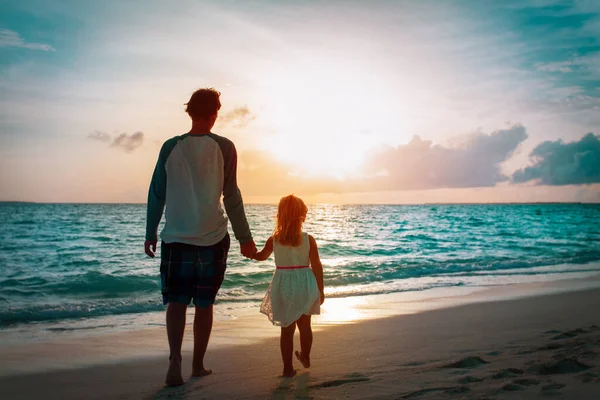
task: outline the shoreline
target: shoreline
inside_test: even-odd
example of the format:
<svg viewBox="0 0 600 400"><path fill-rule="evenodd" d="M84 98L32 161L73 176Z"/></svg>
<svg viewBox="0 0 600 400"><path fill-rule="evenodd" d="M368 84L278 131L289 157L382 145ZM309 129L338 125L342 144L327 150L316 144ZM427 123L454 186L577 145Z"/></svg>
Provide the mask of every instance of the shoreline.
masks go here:
<svg viewBox="0 0 600 400"><path fill-rule="evenodd" d="M182 387L164 388L162 384L166 367L166 339L163 332L130 334L104 338L103 346L96 343L96 350L115 352L130 351L135 343L145 348L158 347L163 354L134 359L123 357L110 363L45 372L37 372L0 377L0 396L4 398L184 398L254 399L265 398L402 398L437 398L442 392L448 395L466 393L468 397L522 398L544 394L565 395L569 398L597 398L600 392L600 317L596 312L600 307L600 278L590 280L563 282L558 285L537 285L533 288L513 287L508 298L498 290L469 294L470 302L383 318L361 320L357 323L322 326L316 330L311 369L300 369L296 378L282 378L278 342L278 330L271 327L272 337L260 339L245 336L249 343L226 346L209 346L206 362L215 372L211 376L190 380ZM191 364L190 350L184 350L184 377L189 376ZM229 336L239 338L250 332L240 325ZM431 306L430 301L407 301L418 308ZM70 350L78 357L86 356L76 346ZM6 348L1 348L0 358L7 361ZM89 341L82 343L89 349L95 346ZM189 346L191 339L189 335L185 341ZM449 298L440 296L436 301Z"/></svg>
<svg viewBox="0 0 600 400"><path fill-rule="evenodd" d="M14 333L9 330L0 333L0 359L4 360L0 367L0 377L78 369L124 362L131 362L163 356L168 353L164 321L164 312L153 313L153 318L164 322L159 326L140 329L119 330L110 332L77 331L54 333L43 339L19 342L7 340ZM320 332L340 326L361 324L366 322L442 310L483 303L500 302L595 289L600 289L600 274L594 274L587 277L519 284L472 287L444 287L425 290L327 299L322 308L322 315L313 318L313 331ZM234 346L254 345L263 341L277 339L279 335L279 329L271 325L258 311L257 307L249 305L237 316L230 318L216 317L208 352ZM183 350L188 352L192 350L193 308L189 308ZM33 331L38 327L34 326L25 328ZM140 314L139 319L148 314Z"/></svg>
<svg viewBox="0 0 600 400"><path fill-rule="evenodd" d="M486 296L499 290L502 298L521 287L523 292L529 292L542 285L541 292L547 292L552 287L571 286L578 281L585 283L589 279L599 279L600 275L600 262L595 261L583 264L559 264L550 266L532 267L537 273L527 274L518 269L506 269L494 276L492 281L481 280L477 274L457 275L458 279L462 279L465 284L449 285L444 282L437 288L433 282L426 282L424 288L419 288L419 283L411 278L404 279L409 287L385 288L383 293L366 291L358 287L359 292L352 295L339 295L336 287L332 287L334 293L328 293L327 303L321 308L326 312L312 321L325 325L352 322L356 320L385 317L414 311L397 312L391 304L413 302L421 303L441 297L447 298L443 304L438 304L432 308L446 307L450 304L462 304L459 298L466 298L467 302L474 301L466 296L472 293L481 292ZM157 327L164 329L164 308L161 304L161 309L146 312L114 314L75 318L55 319L10 324L0 329L0 349L4 346L72 339L77 339L139 331L143 331ZM260 300L241 302L231 302L217 299L215 307L215 321L219 324L257 316ZM189 308L188 317L193 318L193 308ZM570 271L573 266L580 270ZM401 281L393 281L396 286ZM0 377L3 372L0 365Z"/></svg>

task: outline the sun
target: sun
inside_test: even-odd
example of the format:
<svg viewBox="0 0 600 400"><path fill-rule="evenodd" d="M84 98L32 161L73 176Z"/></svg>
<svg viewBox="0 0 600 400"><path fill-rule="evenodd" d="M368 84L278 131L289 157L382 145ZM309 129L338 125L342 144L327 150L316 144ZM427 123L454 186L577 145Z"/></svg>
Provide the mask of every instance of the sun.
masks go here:
<svg viewBox="0 0 600 400"><path fill-rule="evenodd" d="M268 124L275 133L262 147L271 153L277 159L293 167L298 174L307 175L346 177L359 171L371 149L380 144L371 134L373 125L379 120L377 106L368 100L376 98L376 94L362 92L360 87L353 88L354 98L347 97L347 80L340 80L333 72L328 79L320 81L305 72L301 80L285 81L275 87L269 96L271 103L267 114ZM316 81L313 86L308 86L304 83ZM319 90L316 94L315 87Z"/></svg>
<svg viewBox="0 0 600 400"><path fill-rule="evenodd" d="M335 134L330 131L324 130L315 131L308 134L302 129L291 129L279 135L271 142L268 148L271 153L280 161L288 165L293 169L293 173L306 176L328 176L340 178L344 178L357 172L364 162L366 155L365 145L361 143L360 138Z"/></svg>
<svg viewBox="0 0 600 400"><path fill-rule="evenodd" d="M283 60L276 66L262 72L256 79L264 83L258 101L266 105L260 117L273 134L259 146L281 161L292 166L295 173L306 175L330 176L346 178L359 172L374 149L389 141L388 131L403 132L410 107L409 98L400 96L390 85L385 73L377 69L372 61L360 58L342 59L330 54L319 52L313 49L294 52L295 58Z"/></svg>

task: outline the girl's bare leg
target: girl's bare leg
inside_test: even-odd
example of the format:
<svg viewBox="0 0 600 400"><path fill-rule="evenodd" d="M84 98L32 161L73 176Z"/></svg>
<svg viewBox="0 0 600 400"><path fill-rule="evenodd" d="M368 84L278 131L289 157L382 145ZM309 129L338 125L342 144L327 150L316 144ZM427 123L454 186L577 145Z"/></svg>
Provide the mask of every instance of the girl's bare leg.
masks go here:
<svg viewBox="0 0 600 400"><path fill-rule="evenodd" d="M296 326L295 322L290 325L290 326L281 328L280 346L284 367L283 372L283 376L288 377L293 377L296 373L293 367L293 339Z"/></svg>
<svg viewBox="0 0 600 400"><path fill-rule="evenodd" d="M299 330L300 336L301 352L295 352L296 356L305 368L310 368L310 354L312 346L313 338L312 330L311 325L311 315L304 315L296 321Z"/></svg>

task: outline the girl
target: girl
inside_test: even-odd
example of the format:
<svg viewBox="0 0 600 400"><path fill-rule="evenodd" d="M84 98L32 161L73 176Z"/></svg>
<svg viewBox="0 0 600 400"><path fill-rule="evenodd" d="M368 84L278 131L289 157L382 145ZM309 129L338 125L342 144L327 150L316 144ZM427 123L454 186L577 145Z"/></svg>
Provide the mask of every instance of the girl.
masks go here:
<svg viewBox="0 0 600 400"><path fill-rule="evenodd" d="M305 368L310 368L310 354L312 343L311 315L318 315L325 298L324 293L323 272L316 242L312 236L302 232L302 225L305 220L308 209L301 199L292 195L281 198L279 203L275 231L267 241L263 250L256 254L255 259L263 262L274 252L276 269L269 287L260 308L260 312L266 315L273 324L281 327L280 347L284 366L283 374L286 378L296 375L292 362L293 338L297 326L300 333L301 351L294 354Z"/></svg>

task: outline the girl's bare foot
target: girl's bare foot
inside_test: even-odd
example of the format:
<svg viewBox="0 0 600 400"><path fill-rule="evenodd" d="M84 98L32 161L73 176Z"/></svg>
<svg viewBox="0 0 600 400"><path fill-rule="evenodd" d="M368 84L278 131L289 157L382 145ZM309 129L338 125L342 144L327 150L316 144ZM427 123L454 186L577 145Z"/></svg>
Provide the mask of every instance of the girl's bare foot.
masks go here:
<svg viewBox="0 0 600 400"><path fill-rule="evenodd" d="M196 371L192 371L192 377L201 377L206 376L212 374L212 370L203 368Z"/></svg>
<svg viewBox="0 0 600 400"><path fill-rule="evenodd" d="M287 371L284 368L283 375L285 377L292 377L296 375L297 371L292 369L293 370Z"/></svg>
<svg viewBox="0 0 600 400"><path fill-rule="evenodd" d="M181 359L175 357L170 359L169 367L167 373L165 382L166 386L172 387L173 386L179 386L184 384L184 381L182 377L181 370Z"/></svg>
<svg viewBox="0 0 600 400"><path fill-rule="evenodd" d="M310 368L311 364L310 363L310 359L309 357L305 357L301 352L296 351L295 354L298 359L305 368Z"/></svg>

